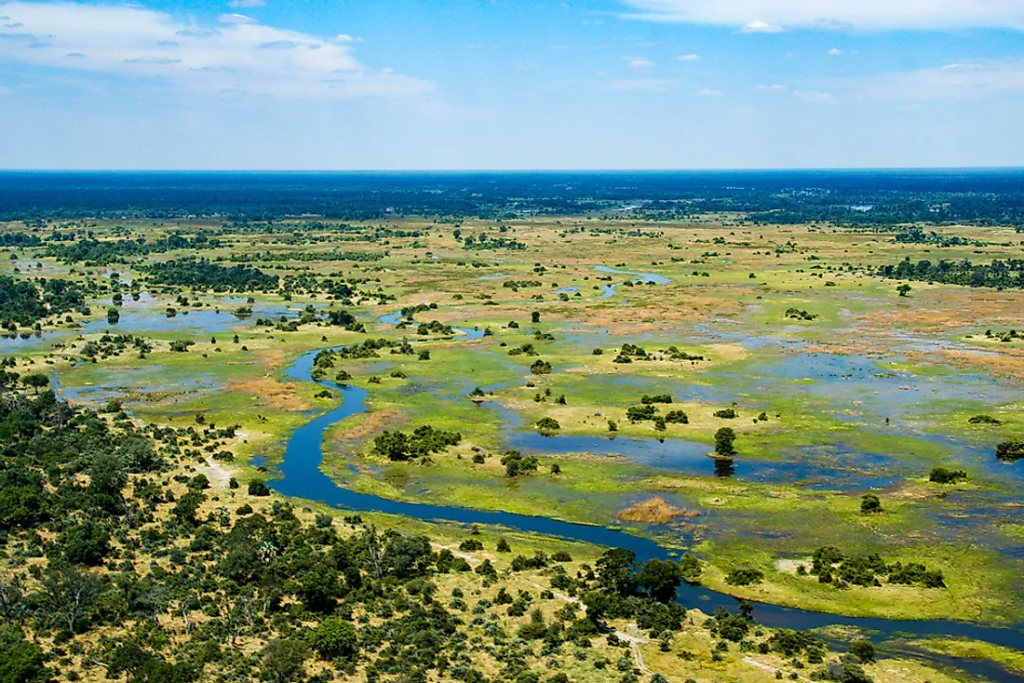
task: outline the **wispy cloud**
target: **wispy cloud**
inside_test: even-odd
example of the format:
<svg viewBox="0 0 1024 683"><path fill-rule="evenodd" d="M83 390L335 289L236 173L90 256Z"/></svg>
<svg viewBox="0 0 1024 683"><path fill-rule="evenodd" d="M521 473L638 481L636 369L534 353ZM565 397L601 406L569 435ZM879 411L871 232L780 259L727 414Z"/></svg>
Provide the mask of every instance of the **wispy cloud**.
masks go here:
<svg viewBox="0 0 1024 683"><path fill-rule="evenodd" d="M758 92L783 92L788 90L787 86L780 84L776 83L767 85L761 84L755 86L754 90Z"/></svg>
<svg viewBox="0 0 1024 683"><path fill-rule="evenodd" d="M777 25L766 22L762 20L754 20L745 24L740 30L741 33L780 33L785 32L783 28Z"/></svg>
<svg viewBox="0 0 1024 683"><path fill-rule="evenodd" d="M667 92L675 82L667 79L647 78L637 78L635 79L620 79L607 83L606 86L610 90L622 92Z"/></svg>
<svg viewBox="0 0 1024 683"><path fill-rule="evenodd" d="M768 26L787 29L838 30L851 28L866 30L933 30L975 28L999 28L1024 29L1024 3L1019 0L619 0L634 10L629 16L650 21L687 23L735 27Z"/></svg>
<svg viewBox="0 0 1024 683"><path fill-rule="evenodd" d="M721 97L725 94L723 91L715 89L703 89L696 92L695 94L700 97Z"/></svg>
<svg viewBox="0 0 1024 683"><path fill-rule="evenodd" d="M688 54L682 55L677 60L684 62L692 62L701 61L701 57L699 55L690 53L692 54Z"/></svg>
<svg viewBox="0 0 1024 683"><path fill-rule="evenodd" d="M802 91L794 91L793 95L800 101L811 104L833 104L836 100L834 95L828 92L810 91L800 90Z"/></svg>
<svg viewBox="0 0 1024 683"><path fill-rule="evenodd" d="M653 67L654 63L649 59L642 57L623 57L629 68L640 69L645 69Z"/></svg>
<svg viewBox="0 0 1024 683"><path fill-rule="evenodd" d="M852 96L862 99L904 101L915 102L937 100L988 99L1006 95L1018 96L1024 92L1024 60L1017 59L953 63L941 67L886 74L877 76L837 81L832 85L849 90Z"/></svg>
<svg viewBox="0 0 1024 683"><path fill-rule="evenodd" d="M53 68L109 74L149 77L197 91L242 93L288 99L333 99L367 97L399 97L426 93L434 88L430 82L363 65L352 55L351 36L324 39L299 32L263 25L243 15L221 15L218 25L208 26L185 23L165 13L126 5L89 5L67 2L13 2L3 3L3 11L13 23L23 24L17 29L0 28L0 57L17 62Z"/></svg>
<svg viewBox="0 0 1024 683"><path fill-rule="evenodd" d="M233 8L251 8L264 6L266 4L265 0L229 0L228 5Z"/></svg>
<svg viewBox="0 0 1024 683"><path fill-rule="evenodd" d="M234 13L236 14L223 14L218 17L218 20L223 23L232 24L247 24L256 23L255 20L245 15Z"/></svg>

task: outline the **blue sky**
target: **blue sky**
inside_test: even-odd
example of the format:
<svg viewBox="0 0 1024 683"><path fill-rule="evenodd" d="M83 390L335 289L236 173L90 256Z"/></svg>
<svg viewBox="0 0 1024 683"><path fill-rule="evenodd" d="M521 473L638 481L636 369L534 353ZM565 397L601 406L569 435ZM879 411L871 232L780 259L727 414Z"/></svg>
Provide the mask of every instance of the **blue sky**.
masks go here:
<svg viewBox="0 0 1024 683"><path fill-rule="evenodd" d="M579 0L571 2L484 0L221 0L111 2L0 1L0 169L537 169L794 168L1024 165L1024 0Z"/></svg>

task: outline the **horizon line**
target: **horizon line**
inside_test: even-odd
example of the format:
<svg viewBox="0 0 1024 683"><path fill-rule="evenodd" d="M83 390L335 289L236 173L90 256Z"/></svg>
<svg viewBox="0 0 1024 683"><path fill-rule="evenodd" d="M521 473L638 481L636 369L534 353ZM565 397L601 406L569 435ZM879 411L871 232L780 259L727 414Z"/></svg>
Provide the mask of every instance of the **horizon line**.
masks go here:
<svg viewBox="0 0 1024 683"><path fill-rule="evenodd" d="M359 169L305 169L271 168L248 169L236 168L203 169L193 168L65 168L34 169L30 168L0 168L0 174L117 173L220 173L339 174L435 174L550 173L723 173L750 172L848 172L881 171L1024 171L1024 164L1009 166L890 166L783 167L662 168L489 168L437 169L426 168L406 169L371 168Z"/></svg>

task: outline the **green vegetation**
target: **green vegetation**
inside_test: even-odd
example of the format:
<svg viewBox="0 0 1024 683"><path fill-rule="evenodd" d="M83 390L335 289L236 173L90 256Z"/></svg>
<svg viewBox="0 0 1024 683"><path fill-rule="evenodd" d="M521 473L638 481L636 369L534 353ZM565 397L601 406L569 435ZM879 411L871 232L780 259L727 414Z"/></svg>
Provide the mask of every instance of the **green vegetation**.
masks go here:
<svg viewBox="0 0 1024 683"><path fill-rule="evenodd" d="M820 209L798 213L718 213L674 202L617 213L595 202L584 215L403 216L406 199L396 198L395 212L341 218L241 218L230 211L215 219L150 220L144 217L11 223L0 235L2 258L0 317L10 338L0 352L0 444L0 584L19 594L18 613L0 633L1 658L22 680L43 666L51 678L159 680L397 680L401 671L430 680L596 680L771 680L775 671L848 680L949 680L917 662L884 663L891 650L855 639L841 659L813 635L755 625L750 614L680 612L670 598L688 582L753 601L858 616L1002 623L1018 620L1020 533L1006 515L1020 494L1019 347L1019 234L1006 225L931 225L923 232ZM340 512L275 494L276 466L293 431L356 397L364 407L325 432L323 471L343 488L396 501L543 516L654 538L682 559L643 563L600 549L500 529L451 527L380 515ZM81 587L94 606L68 620L53 596ZM295 373L293 363L309 354L316 385ZM668 284L644 284L646 272L669 278ZM596 264L639 275L595 273ZM832 216L834 223L811 223L810 214ZM964 291L965 282L1003 292Z"/></svg>

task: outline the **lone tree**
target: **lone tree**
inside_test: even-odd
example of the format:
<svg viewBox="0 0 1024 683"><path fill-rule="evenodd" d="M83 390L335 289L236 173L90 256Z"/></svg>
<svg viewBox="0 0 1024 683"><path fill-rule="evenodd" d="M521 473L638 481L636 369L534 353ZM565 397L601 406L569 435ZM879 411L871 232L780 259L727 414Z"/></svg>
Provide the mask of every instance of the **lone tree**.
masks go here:
<svg viewBox="0 0 1024 683"><path fill-rule="evenodd" d="M560 424L554 419L550 417L543 417L536 423L539 431L544 432L554 432L560 430Z"/></svg>
<svg viewBox="0 0 1024 683"><path fill-rule="evenodd" d="M48 386L49 382L49 378L45 375L40 373L33 373L22 376L21 378L21 382L24 386L33 388L36 394L38 394L41 388Z"/></svg>
<svg viewBox="0 0 1024 683"><path fill-rule="evenodd" d="M722 457L731 457L736 456L737 452L734 446L734 442L736 437L735 431L729 427L722 427L715 433L715 455Z"/></svg>
<svg viewBox="0 0 1024 683"><path fill-rule="evenodd" d="M866 664L874 661L875 657L875 649L873 645L869 640L864 639L860 639L852 642L849 648L850 654L858 658L861 662Z"/></svg>
<svg viewBox="0 0 1024 683"><path fill-rule="evenodd" d="M909 284L902 284L897 287L897 291L900 297L906 297L908 293L913 289Z"/></svg>
<svg viewBox="0 0 1024 683"><path fill-rule="evenodd" d="M873 494L863 494L861 501L861 512L867 514L883 512L883 509L878 496Z"/></svg>

